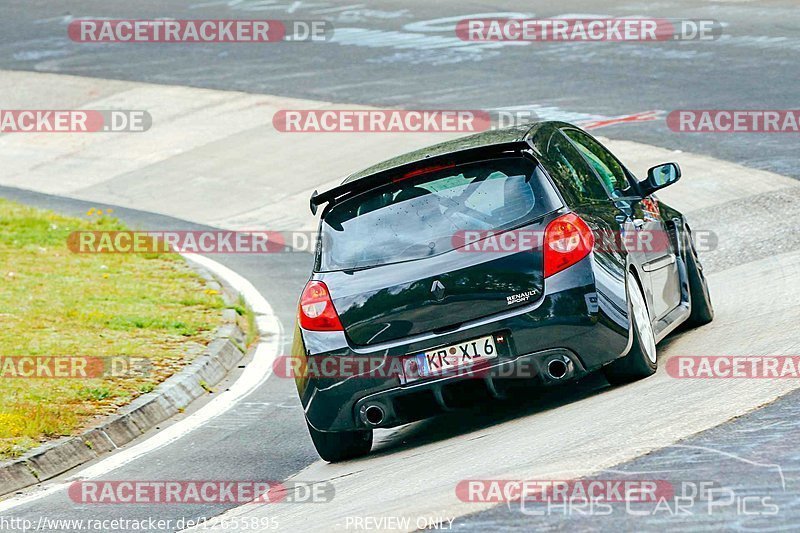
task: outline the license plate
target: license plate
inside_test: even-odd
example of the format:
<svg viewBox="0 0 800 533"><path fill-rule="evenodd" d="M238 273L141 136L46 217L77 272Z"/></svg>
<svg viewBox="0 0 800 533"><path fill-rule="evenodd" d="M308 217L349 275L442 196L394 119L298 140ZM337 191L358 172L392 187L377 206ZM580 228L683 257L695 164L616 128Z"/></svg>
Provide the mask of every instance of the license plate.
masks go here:
<svg viewBox="0 0 800 533"><path fill-rule="evenodd" d="M407 382L423 378L448 374L458 370L462 370L485 361L497 358L497 350L493 336L488 336L453 345L435 349L428 352L417 354L406 358L403 367Z"/></svg>

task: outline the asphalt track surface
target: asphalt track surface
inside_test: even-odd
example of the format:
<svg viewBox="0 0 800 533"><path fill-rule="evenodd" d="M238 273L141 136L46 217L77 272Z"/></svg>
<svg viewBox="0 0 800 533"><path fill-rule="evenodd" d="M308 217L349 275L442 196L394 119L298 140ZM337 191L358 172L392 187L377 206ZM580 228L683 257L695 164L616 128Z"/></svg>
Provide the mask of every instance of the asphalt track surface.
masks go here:
<svg viewBox="0 0 800 533"><path fill-rule="evenodd" d="M166 3L150 0L125 3L100 0L65 0L56 7L46 0L4 2L0 30L0 68L17 69L242 91L344 103L411 108L488 108L535 105L543 116L573 113L614 117L654 110L667 112L678 109L791 109L797 107L797 55L800 50L800 15L794 0L637 2L568 0L562 2L460 1L427 2L387 0L379 3L320 0L177 0ZM495 48L465 45L453 35L454 22L470 15L500 12L536 17L554 17L571 14L718 20L725 25L722 37L716 41L639 43L543 43ZM216 18L325 19L335 26L333 39L326 43L147 45L80 44L64 39L67 23L75 17L100 18ZM800 178L796 155L796 135L691 135L671 133L662 119L654 122L608 128L606 135L705 154Z"/></svg>
<svg viewBox="0 0 800 533"><path fill-rule="evenodd" d="M793 35L797 13L790 3L677 3L658 11L658 15L727 20L738 40L625 49L608 46L588 54L571 45L558 50L504 49L500 53L464 60L458 53L338 43L278 45L268 53L247 47L186 47L90 48L63 41L64 15L144 18L255 17L250 9L260 6L257 17L310 18L333 3L306 9L299 2L291 15L285 2L209 2L189 4L123 6L97 2L61 3L58 12L43 2L4 6L0 63L3 67L301 97L337 102L410 107L500 107L533 104L568 112L609 117L653 109L696 108L796 108L797 41ZM675 434L687 437L765 404L796 387L792 383L720 384L694 388L670 380L661 374L642 383L612 390L596 375L570 388L473 413L452 415L392 432L381 432L372 458L330 467L319 463L308 438L292 382L272 379L244 402L176 442L108 474L104 479L236 479L337 481L337 496L331 504L239 510L239 514L275 515L284 530L343 528L346 516L425 516L455 519L454 528L560 528L565 523L552 516L534 519L505 506L466 517L465 507L451 502L454 482L469 477L529 477L552 471L583 475L624 467L639 471L658 465L675 471L702 460L674 451ZM717 249L708 262L719 318L707 331L685 333L670 339L660 353L712 353L719 347L741 353L796 353L797 250L797 191L788 187L691 212L693 223L724 233L736 214L736 229L778 227L765 246L753 242ZM602 134L702 153L798 178L795 135L737 135L689 136L672 134L661 120L606 128ZM291 331L297 295L309 273L310 255L300 253L265 256L218 256L214 258L249 279L270 302L287 331ZM793 437L791 418L794 394L739 421L710 430L713 447L747 459L760 452L742 434L766 438L793 489L793 456L773 440ZM212 517L227 509L223 506L80 506L58 493L1 514L25 518L150 517L167 519ZM339 10L333 23L379 31L408 31L406 24L459 14L519 9L468 3L426 5L387 4ZM98 204L3 188L0 195L77 216ZM618 515L611 521L565 522L586 529L642 529L699 525L696 520L652 522ZM141 211L119 208L115 212L133 227L191 229L204 226ZM773 487L776 482L718 461L721 454L711 451L705 478L723 483L723 471ZM788 527L795 522L788 490L782 514L753 526ZM597 8L568 2L556 11L526 7L541 16L563 13L596 13ZM742 516L718 514L705 520L704 526L743 526ZM656 14L640 5L617 4L609 14ZM644 397L658 400L636 418ZM677 479L700 479L699 473L676 473ZM580 69L580 76L564 77L565 68ZM507 447L530 446L525 453ZM622 453L607 453L616 445Z"/></svg>

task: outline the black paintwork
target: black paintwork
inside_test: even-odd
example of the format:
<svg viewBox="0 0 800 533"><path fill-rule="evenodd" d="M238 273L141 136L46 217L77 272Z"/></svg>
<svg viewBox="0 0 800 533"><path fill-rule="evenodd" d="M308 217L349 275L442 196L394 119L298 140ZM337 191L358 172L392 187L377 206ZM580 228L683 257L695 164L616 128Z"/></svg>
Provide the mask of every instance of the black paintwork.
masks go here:
<svg viewBox="0 0 800 533"><path fill-rule="evenodd" d="M458 406L461 398L499 397L507 380L492 372L531 361L531 381L550 383L543 370L545 364L556 356L568 364L567 380L599 368L628 353L631 337L625 273L632 270L644 293L658 341L687 319L690 311L685 262L689 234L682 215L653 196L642 198L639 181L620 163L627 176L625 189L611 194L589 162L561 132L576 127L562 122L544 122L471 136L401 156L349 176L342 185L317 197L320 204L340 200L381 184L397 175L420 167L469 161L514 152L539 161L562 200L561 208L529 224L541 230L556 217L572 210L590 226L596 238L616 239L621 234L651 230L670 235L668 247L652 251L628 250L621 246L598 246L586 259L544 280L541 251L510 253L500 258L496 253L460 253L455 250L437 256L353 272L314 272L311 278L326 282L346 332L314 332L297 329L292 355L303 358L371 359L376 366L389 365L397 358L488 335L499 337L497 368L472 380L457 375L404 384L399 377L298 378L297 385L310 424L320 431L342 431L367 428L362 412L366 404L379 404L388 415L379 427L395 426ZM572 168L577 168L596 179L585 192L578 189L564 175L564 166L556 158L563 153ZM536 297L519 305L507 305L506 296L532 289ZM437 279L448 288L442 299L430 290Z"/></svg>
<svg viewBox="0 0 800 533"><path fill-rule="evenodd" d="M349 273L335 272L321 274L317 277L329 286L335 307L354 346L372 345L447 328L453 329L462 323L509 310L505 296L528 292L540 296L544 284L541 249L517 253L492 254L492 259L487 261L487 255L478 253L447 253L438 261L417 260ZM541 222L526 227L543 232L544 226ZM442 287L440 297L431 291L436 282Z"/></svg>

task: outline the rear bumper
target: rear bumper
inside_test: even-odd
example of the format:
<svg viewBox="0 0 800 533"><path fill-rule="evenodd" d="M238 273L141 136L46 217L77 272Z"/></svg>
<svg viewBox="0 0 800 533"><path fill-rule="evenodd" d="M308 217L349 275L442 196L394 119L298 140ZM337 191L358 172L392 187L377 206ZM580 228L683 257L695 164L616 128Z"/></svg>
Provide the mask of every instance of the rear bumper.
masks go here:
<svg viewBox="0 0 800 533"><path fill-rule="evenodd" d="M500 397L508 384L523 379L540 384L564 382L598 368L625 353L628 343L627 311L612 303L625 295L624 282L617 284L604 274L596 282L594 258L590 255L580 263L548 279L543 297L531 305L464 325L451 332L406 339L402 342L355 349L347 345L343 333L326 333L298 332L292 356L304 358L337 358L340 362L367 358L384 363L405 356L489 335L502 336L506 341L498 345L498 357L488 366L469 372L406 383L398 377L375 376L301 377L296 381L308 423L319 431L343 431L373 427L392 427L465 406L461 398L471 398L474 403L485 397ZM550 379L545 371L548 361L555 357L561 358L570 369L562 379ZM379 407L383 414L379 423L368 423L366 409L371 406Z"/></svg>
<svg viewBox="0 0 800 533"><path fill-rule="evenodd" d="M568 381L587 372L575 354L565 349L553 349L502 360L476 371L473 375L444 377L420 383L416 383L370 394L354 404L355 426L363 429L378 428L389 428L468 406L482 399L501 399L512 380L509 378L532 380L544 385ZM565 363L566 372L561 378L549 377L547 373L548 363L554 360ZM369 409L377 409L381 420L371 419L367 414Z"/></svg>

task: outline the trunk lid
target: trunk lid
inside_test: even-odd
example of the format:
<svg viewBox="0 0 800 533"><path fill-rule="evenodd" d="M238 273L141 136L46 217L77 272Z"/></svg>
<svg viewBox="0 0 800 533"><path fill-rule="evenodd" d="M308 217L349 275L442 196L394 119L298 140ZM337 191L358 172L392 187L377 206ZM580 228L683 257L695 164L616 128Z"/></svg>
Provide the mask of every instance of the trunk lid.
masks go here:
<svg viewBox="0 0 800 533"><path fill-rule="evenodd" d="M535 249L508 253L489 251L466 252L454 250L439 256L399 264L387 265L351 272L326 273L321 278L330 288L332 299L348 338L355 345L365 346L430 332L443 332L454 329L464 323L534 303L542 296L544 285L541 246ZM537 225L524 229L540 235L542 228Z"/></svg>

